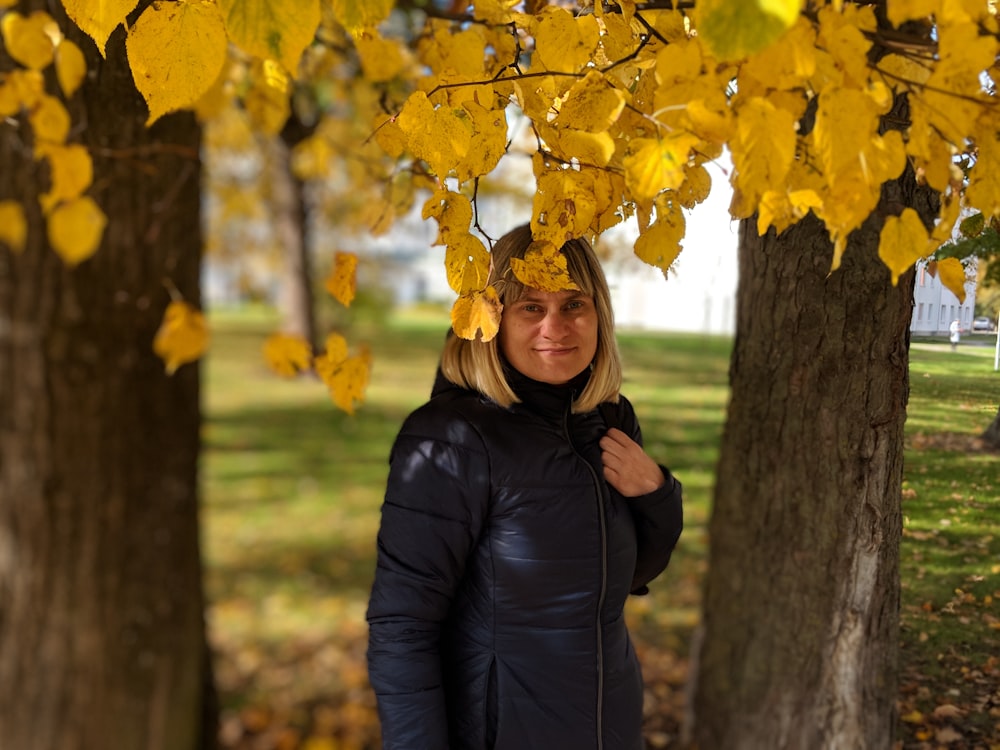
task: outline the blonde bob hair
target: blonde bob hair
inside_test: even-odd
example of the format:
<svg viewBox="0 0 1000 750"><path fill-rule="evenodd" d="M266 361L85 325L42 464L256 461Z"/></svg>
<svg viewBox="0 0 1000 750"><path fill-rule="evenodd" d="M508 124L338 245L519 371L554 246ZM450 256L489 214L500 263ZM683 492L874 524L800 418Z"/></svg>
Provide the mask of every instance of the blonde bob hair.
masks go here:
<svg viewBox="0 0 1000 750"><path fill-rule="evenodd" d="M614 332L614 323L609 288L598 258L588 241L581 238L567 241L561 249L566 258L569 275L581 290L593 299L598 319L598 343L588 383L573 404L572 410L577 413L589 411L606 401L617 402L622 382L621 360ZM449 335L442 354L441 371L447 380L459 386L477 391L505 408L519 401L505 375L497 336L488 341L464 339L455 335ZM497 241L491 253L492 265L491 277L503 305L514 304L524 295L526 288L514 275L510 267L511 258L522 259L533 242L530 226L523 225L510 231Z"/></svg>

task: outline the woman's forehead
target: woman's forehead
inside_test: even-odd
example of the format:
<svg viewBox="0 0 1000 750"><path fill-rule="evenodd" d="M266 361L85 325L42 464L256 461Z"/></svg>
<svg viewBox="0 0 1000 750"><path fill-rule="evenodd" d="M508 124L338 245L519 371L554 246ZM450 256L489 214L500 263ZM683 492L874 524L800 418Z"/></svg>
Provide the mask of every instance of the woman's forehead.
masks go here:
<svg viewBox="0 0 1000 750"><path fill-rule="evenodd" d="M590 299L592 295L588 294L582 290L564 290L556 292L549 292L543 291L530 287L524 287L523 292L520 296L519 300L524 300L538 302L558 302L560 303L575 299L582 298Z"/></svg>

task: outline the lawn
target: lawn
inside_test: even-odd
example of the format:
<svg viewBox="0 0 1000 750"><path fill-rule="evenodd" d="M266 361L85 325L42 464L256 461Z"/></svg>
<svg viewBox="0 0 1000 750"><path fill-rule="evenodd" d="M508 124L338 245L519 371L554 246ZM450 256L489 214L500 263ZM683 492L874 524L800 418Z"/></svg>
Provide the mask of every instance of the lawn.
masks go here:
<svg viewBox="0 0 1000 750"><path fill-rule="evenodd" d="M377 727L364 667L364 610L373 568L375 536L390 443L404 417L428 395L447 321L440 311L413 309L361 327L350 335L371 345L375 364L366 402L353 417L335 410L323 385L314 379L282 380L265 371L259 347L276 322L265 310L212 313L213 347L205 365L203 492L203 532L210 628L224 713L223 742L229 749L348 750L372 747ZM911 353L911 391L904 491L902 674L899 732L903 748L1000 748L1000 538L995 531L1000 488L997 455L981 451L972 439L993 419L1000 396L1000 376L992 371L992 348L964 346L954 353L942 344L915 344ZM715 337L630 332L620 335L627 376L625 391L639 411L649 452L669 465L685 482L686 528L668 573L649 597L632 600L628 613L643 660L651 710L646 729L650 747L668 747L678 730L690 635L698 619L700 587L706 564L706 525L726 402L729 339Z"/></svg>

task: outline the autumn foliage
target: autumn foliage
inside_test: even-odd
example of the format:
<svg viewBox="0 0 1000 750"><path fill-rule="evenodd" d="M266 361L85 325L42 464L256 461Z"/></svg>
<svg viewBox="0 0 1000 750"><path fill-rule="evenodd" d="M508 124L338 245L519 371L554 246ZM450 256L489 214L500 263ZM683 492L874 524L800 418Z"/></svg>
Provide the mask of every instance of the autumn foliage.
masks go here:
<svg viewBox="0 0 1000 750"><path fill-rule="evenodd" d="M194 109L205 123L238 106L261 134L274 136L306 98L318 127L294 149L293 166L300 179L323 180L344 163L354 192L354 220L377 235L421 199L424 217L437 222L447 278L457 297L451 318L458 336L490 338L498 331L501 312L490 262L488 233L476 214L478 190L511 160L530 160L535 183L531 222L538 246L513 271L522 282L541 288L564 288L569 282L557 248L570 238L596 235L633 218L638 228L635 255L666 272L683 248L686 211L706 199L715 181L728 179L734 192L731 216L755 221L758 232L781 232L811 212L823 221L833 243L830 271L838 269L850 235L876 209L882 184L909 169L941 195L939 215L928 227L910 207L886 217L878 250L893 280L950 238L961 214L982 214L981 227L1000 212L1000 130L992 85L1000 28L993 4L972 0L893 0L880 20L875 3L802 0L755 1L518 3L511 0L474 0L457 12L408 11L387 0L185 0L153 3L135 18L136 0L63 0L64 10L102 52L111 33L124 23L133 80L149 106L149 124L175 110ZM87 194L92 178L91 155L71 138L73 126L63 101L74 96L86 74L84 57L48 13L19 14L12 0L1 0L3 47L16 65L0 74L0 114L30 124L35 158L51 170L51 188L43 194L0 203L0 242L21 253L28 226L23 206L36 200L44 213L49 245L71 266L96 253L109 218ZM280 373L312 368L327 380L339 406L350 409L362 397L369 363L363 353L348 358L339 338L317 360L299 344L275 339L266 356ZM200 356L208 340L202 325L175 300L156 345L169 370ZM342 253L327 285L344 305L354 297L352 256ZM965 271L952 257L937 263L943 282L964 298ZM729 175L715 165L725 150L734 166Z"/></svg>

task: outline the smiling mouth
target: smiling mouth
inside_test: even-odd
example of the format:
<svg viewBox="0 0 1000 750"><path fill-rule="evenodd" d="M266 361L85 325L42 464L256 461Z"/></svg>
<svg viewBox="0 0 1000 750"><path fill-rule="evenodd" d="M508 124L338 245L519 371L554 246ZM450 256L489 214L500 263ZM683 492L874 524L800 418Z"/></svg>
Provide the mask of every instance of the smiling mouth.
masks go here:
<svg viewBox="0 0 1000 750"><path fill-rule="evenodd" d="M576 350L576 347L565 347L561 348L537 349L535 350L541 354L559 355L571 353Z"/></svg>

